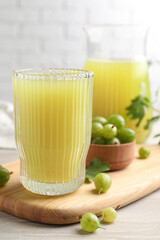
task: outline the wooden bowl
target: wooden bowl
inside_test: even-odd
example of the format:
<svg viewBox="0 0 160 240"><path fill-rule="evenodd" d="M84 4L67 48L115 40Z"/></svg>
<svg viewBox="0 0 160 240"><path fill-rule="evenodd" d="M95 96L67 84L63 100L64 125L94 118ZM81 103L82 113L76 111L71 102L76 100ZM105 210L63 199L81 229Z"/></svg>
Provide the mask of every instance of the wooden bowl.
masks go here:
<svg viewBox="0 0 160 240"><path fill-rule="evenodd" d="M135 141L133 141L133 142L125 144L115 145L104 145L90 144L89 150L88 153L86 160L86 168L90 164L95 157L101 158L102 162L107 162L109 163L111 167L109 168L112 170L117 170L122 169L126 167L131 163L134 158L135 150Z"/></svg>

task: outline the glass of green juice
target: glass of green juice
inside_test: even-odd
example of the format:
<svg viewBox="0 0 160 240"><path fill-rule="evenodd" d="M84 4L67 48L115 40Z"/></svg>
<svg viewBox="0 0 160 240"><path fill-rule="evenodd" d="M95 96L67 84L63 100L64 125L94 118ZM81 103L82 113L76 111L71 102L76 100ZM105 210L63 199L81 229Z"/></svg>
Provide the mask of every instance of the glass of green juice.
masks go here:
<svg viewBox="0 0 160 240"><path fill-rule="evenodd" d="M59 195L69 193L74 191L83 184L85 177L85 163L91 136L92 101L93 81L93 72L84 70L72 69L34 68L14 71L12 76L13 82L14 106L15 128L15 138L20 160L20 180L24 187L28 190L35 193L45 195Z"/></svg>

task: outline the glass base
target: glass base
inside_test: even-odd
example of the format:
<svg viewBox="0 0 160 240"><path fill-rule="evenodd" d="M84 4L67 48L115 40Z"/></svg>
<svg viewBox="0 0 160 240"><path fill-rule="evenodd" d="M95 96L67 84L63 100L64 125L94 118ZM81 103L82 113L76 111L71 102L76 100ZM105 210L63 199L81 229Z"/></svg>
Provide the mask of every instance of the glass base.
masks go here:
<svg viewBox="0 0 160 240"><path fill-rule="evenodd" d="M24 187L28 190L34 193L42 195L62 195L73 192L79 188L84 182L84 178L77 179L69 182L57 183L43 183L32 180L29 179L23 176L21 176L20 179L21 182Z"/></svg>

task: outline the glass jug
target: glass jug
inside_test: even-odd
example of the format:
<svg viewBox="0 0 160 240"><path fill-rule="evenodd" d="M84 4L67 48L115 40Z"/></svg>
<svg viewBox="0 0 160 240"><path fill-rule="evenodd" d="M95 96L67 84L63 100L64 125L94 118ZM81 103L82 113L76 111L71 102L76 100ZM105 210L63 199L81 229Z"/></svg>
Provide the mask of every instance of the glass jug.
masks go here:
<svg viewBox="0 0 160 240"><path fill-rule="evenodd" d="M151 117L151 111L149 109L139 127L136 127L137 120L131 120L126 115L126 108L131 104L131 100L135 98L140 92L140 83L143 82L146 86L146 94L149 99L150 97L150 92L148 76L148 64L146 58L146 44L148 31L148 27L137 25L86 25L85 30L88 38L87 39L88 55L85 64L85 68L94 72L93 104L93 116L103 116L107 118L110 114L120 114L126 119L126 126L136 130L136 138L138 143L142 142L147 138L149 131L144 129L145 124L147 119Z"/></svg>

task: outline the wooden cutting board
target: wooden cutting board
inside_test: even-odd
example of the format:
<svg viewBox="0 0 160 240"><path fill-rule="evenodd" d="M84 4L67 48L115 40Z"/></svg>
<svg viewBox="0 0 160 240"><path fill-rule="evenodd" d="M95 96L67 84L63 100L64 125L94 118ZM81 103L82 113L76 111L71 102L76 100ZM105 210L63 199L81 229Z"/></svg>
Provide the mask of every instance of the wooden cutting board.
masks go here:
<svg viewBox="0 0 160 240"><path fill-rule="evenodd" d="M101 216L102 210L108 206L116 207L119 205L122 207L147 195L160 188L160 146L151 145L153 146L149 146L151 150L151 154L148 159L142 160L135 158L133 162L126 169L112 172L109 173L112 179L112 186L106 193L98 194L94 187L94 183L84 183L76 192L61 196L43 196L34 194L24 189L19 180L19 160L3 165L14 172L9 181L5 186L0 188L0 208L1 210L22 218L28 219L32 221L53 224L67 224L77 222L79 221L79 216L87 212L91 212ZM135 155L137 155L137 146Z"/></svg>

